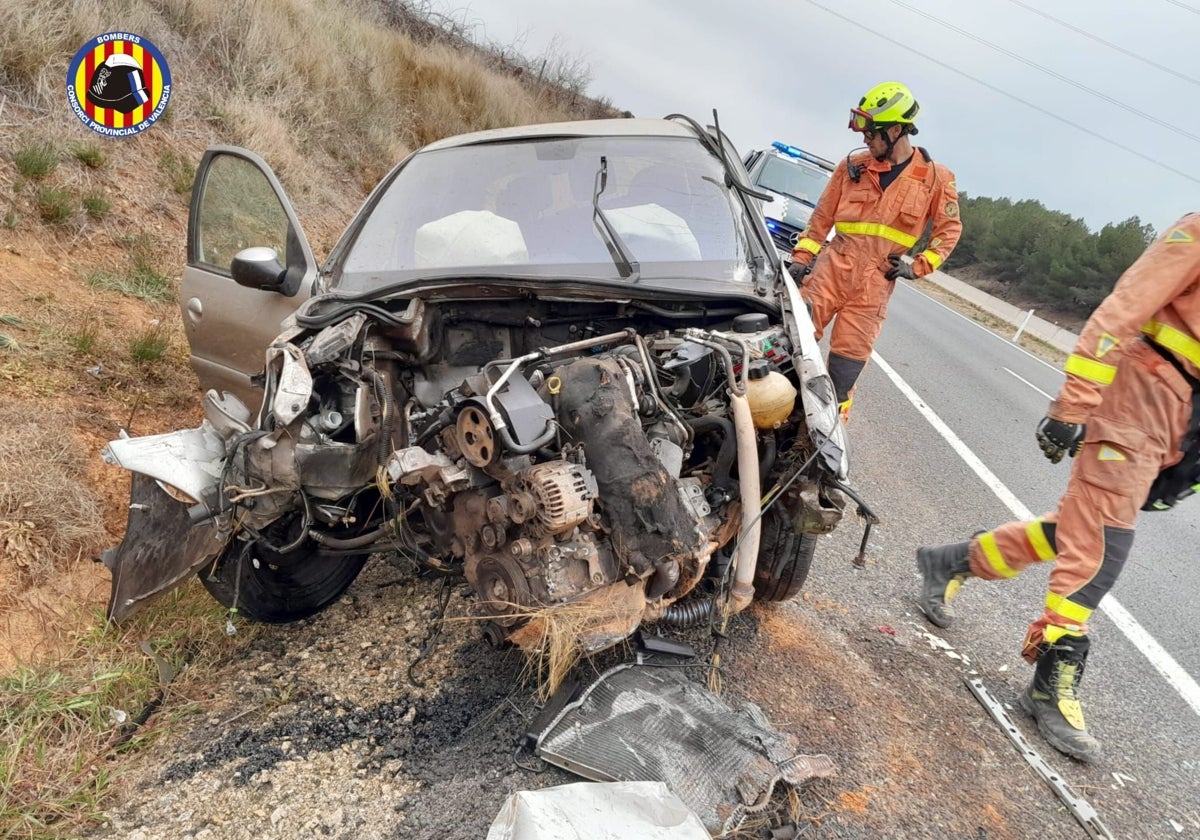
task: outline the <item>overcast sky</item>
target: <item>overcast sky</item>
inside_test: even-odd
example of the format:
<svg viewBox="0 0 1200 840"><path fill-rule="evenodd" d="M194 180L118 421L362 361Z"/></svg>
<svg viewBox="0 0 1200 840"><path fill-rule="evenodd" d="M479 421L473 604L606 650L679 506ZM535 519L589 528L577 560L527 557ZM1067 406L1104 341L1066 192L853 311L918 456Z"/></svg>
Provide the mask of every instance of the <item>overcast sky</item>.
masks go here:
<svg viewBox="0 0 1200 840"><path fill-rule="evenodd" d="M921 105L918 143L956 172L959 190L975 195L1038 199L1050 208L1083 218L1092 229L1136 215L1160 231L1200 204L1200 0L777 0L467 0L446 5L480 27L476 35L500 44L517 44L527 56L541 55L556 37L568 55L585 58L594 77L587 91L639 116L658 117L681 111L709 123L715 106L722 126L742 152L781 139L835 160L858 145L846 126L850 107L875 83L894 79L910 85ZM1027 10L1029 5L1168 70L1159 69ZM1073 127L1042 112L1049 112L1081 127ZM1141 158L1139 154L1168 166L1176 173ZM1008 54L973 39L994 43Z"/></svg>

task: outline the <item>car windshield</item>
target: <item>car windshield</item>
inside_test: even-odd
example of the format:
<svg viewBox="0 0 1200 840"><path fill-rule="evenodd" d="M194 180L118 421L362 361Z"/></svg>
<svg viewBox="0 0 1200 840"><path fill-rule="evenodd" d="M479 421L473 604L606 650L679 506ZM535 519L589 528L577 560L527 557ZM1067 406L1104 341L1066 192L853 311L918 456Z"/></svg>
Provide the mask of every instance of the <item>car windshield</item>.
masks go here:
<svg viewBox="0 0 1200 840"><path fill-rule="evenodd" d="M709 281L750 285L748 230L742 205L725 185L723 166L694 139L683 137L620 136L616 137L555 137L454 147L416 154L385 189L341 261L336 286L347 291L366 291L427 276L562 277L618 281L628 273L594 217L593 197L603 160L607 178L598 204L640 272L626 282Z"/></svg>
<svg viewBox="0 0 1200 840"><path fill-rule="evenodd" d="M757 184L776 193L797 199L814 207L830 178L827 172L802 163L771 155L767 159L757 180Z"/></svg>

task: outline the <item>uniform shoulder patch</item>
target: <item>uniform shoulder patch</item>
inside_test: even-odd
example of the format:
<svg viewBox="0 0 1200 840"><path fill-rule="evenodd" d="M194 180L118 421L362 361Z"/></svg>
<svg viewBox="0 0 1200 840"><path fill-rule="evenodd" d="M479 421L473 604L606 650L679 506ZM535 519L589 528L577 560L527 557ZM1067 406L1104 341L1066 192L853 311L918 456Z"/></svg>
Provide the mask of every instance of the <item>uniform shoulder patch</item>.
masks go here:
<svg viewBox="0 0 1200 840"><path fill-rule="evenodd" d="M946 216L953 218L958 216L959 210L957 202L950 201L946 203L944 210Z"/></svg>
<svg viewBox="0 0 1200 840"><path fill-rule="evenodd" d="M1096 354L1097 358L1101 358L1114 347L1119 343L1117 338L1107 333L1103 333L1098 343Z"/></svg>
<svg viewBox="0 0 1200 840"><path fill-rule="evenodd" d="M1192 243L1195 241L1193 236L1180 228L1175 228L1165 237L1164 241L1169 244L1182 243Z"/></svg>

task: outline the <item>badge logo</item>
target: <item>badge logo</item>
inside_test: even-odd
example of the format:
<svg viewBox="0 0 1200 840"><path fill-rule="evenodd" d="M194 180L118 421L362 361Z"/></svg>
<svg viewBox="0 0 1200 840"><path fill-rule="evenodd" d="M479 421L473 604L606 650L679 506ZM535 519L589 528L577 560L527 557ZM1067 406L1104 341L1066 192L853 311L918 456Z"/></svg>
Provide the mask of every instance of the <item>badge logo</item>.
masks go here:
<svg viewBox="0 0 1200 840"><path fill-rule="evenodd" d="M103 135L117 137L138 134L153 125L165 111L171 95L171 77L168 65L161 52L146 38L126 32L109 32L91 39L77 51L67 72L66 91L73 113L88 128Z"/></svg>

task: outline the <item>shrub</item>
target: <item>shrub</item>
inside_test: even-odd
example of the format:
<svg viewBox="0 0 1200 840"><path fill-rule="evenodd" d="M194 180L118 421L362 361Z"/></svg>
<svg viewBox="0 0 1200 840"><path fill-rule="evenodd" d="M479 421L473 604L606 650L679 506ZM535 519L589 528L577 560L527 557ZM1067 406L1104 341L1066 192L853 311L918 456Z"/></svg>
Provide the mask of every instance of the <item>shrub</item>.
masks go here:
<svg viewBox="0 0 1200 840"><path fill-rule="evenodd" d="M130 342L130 355L138 363L148 363L157 361L163 357L169 345L169 336L166 328L161 321L154 321Z"/></svg>
<svg viewBox="0 0 1200 840"><path fill-rule="evenodd" d="M89 194L82 199L82 205L88 216L95 221L100 221L106 216L111 206L109 201L101 195L97 194Z"/></svg>
<svg viewBox="0 0 1200 840"><path fill-rule="evenodd" d="M58 164L58 154L55 148L49 144L37 144L18 151L14 156L14 162L18 172L27 178L40 179L54 171Z"/></svg>
<svg viewBox="0 0 1200 840"><path fill-rule="evenodd" d="M58 187L45 187L39 190L35 200L39 215L44 222L52 224L62 224L70 219L74 211L74 203L70 192L64 188Z"/></svg>
<svg viewBox="0 0 1200 840"><path fill-rule="evenodd" d="M72 152L75 158L89 168L96 169L104 167L107 161L106 156L101 148L95 143L78 143L73 147Z"/></svg>

